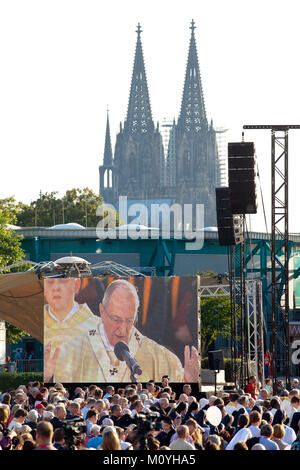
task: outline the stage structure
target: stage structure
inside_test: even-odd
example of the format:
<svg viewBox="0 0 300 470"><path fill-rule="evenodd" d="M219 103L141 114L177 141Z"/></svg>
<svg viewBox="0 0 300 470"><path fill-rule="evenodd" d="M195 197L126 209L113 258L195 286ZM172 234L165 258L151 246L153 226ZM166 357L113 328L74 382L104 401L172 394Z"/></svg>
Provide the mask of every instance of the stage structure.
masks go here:
<svg viewBox="0 0 300 470"><path fill-rule="evenodd" d="M53 261L35 263L28 260L16 263L0 269L0 316L1 320L6 321L24 330L34 338L43 344L43 315L44 293L44 279L50 277L66 278L69 277L78 277L82 278L94 275L110 275L115 277L128 276L145 276L145 275L131 268L112 262L103 262L91 265L81 258L77 257L66 257ZM28 271L5 274L4 273L28 264L32 266Z"/></svg>
<svg viewBox="0 0 300 470"><path fill-rule="evenodd" d="M29 272L6 274L0 276L0 317L25 330L44 344L44 380L47 384L53 381L86 383L91 382L103 383L137 381L146 382L153 379L158 383L166 373L172 383L183 382L197 383L201 391L201 362L199 354L201 341L199 276L183 276L163 277L147 276L139 272L116 263L105 262L92 266L82 258L69 256L51 262L34 265ZM53 369L51 358L55 358ZM89 358L93 359L89 365Z"/></svg>
<svg viewBox="0 0 300 470"><path fill-rule="evenodd" d="M228 142L228 187L216 188L216 200L218 231L220 245L229 246L229 272L231 308L231 358L234 376L237 380L237 357L239 353L241 362L239 373L239 383L241 387L245 386L249 376L248 362L247 360L249 351L247 340L246 303L246 271L245 248L245 214L255 214L257 210L256 187L255 181L256 171L255 146L253 142L244 142L244 138L241 142ZM238 295L236 279L239 279L240 285ZM237 308L241 314L238 315Z"/></svg>
<svg viewBox="0 0 300 470"><path fill-rule="evenodd" d="M234 325L236 329L236 336L231 335L231 348L235 350L232 358L232 362L234 381L241 386L241 381L245 376L245 372L243 368L247 370L250 375L255 375L263 384L264 378L264 320L262 304L262 284L260 280L252 279L245 280L245 317L244 322L246 335L242 336L245 343L243 349L248 351L243 361L241 355L241 364L238 365L237 359L242 350L241 337L237 336L240 330L239 317L237 310ZM202 286L200 288L200 298L211 297L220 297L227 296L232 298L232 290L234 289L237 308L241 301L241 283L239 279L235 279L234 285L229 284Z"/></svg>
<svg viewBox="0 0 300 470"><path fill-rule="evenodd" d="M271 150L272 224L271 266L272 270L271 296L272 302L271 308L272 326L272 348L273 374L273 393L276 394L276 386L278 370L280 366L279 361L281 356L283 361L283 367L286 379L286 386L289 390L291 379L291 361L290 346L289 323L290 322L289 313L290 308L289 301L289 262L291 251L291 245L289 242L289 223L288 186L289 182L288 161L288 134L291 129L300 129L300 125L244 125L242 129L255 130L271 130ZM281 274L277 275L276 271L279 266Z"/></svg>

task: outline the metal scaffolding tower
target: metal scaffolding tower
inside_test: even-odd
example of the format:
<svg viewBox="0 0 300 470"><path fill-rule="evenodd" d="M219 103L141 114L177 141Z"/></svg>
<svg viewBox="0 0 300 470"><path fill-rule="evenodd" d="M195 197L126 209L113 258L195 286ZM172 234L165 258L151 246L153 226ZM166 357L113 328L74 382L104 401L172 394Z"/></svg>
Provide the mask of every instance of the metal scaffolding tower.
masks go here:
<svg viewBox="0 0 300 470"><path fill-rule="evenodd" d="M271 256L272 280L271 287L272 309L272 351L273 373L273 392L276 393L276 388L277 376L279 368L279 359L282 358L283 368L285 374L287 389L290 385L290 351L289 328L289 259L290 255L289 232L288 191L288 131L291 129L300 129L300 125L243 125L244 129L266 129L271 130L271 170L272 192L272 239ZM279 264L281 271L280 276L276 275L276 270Z"/></svg>
<svg viewBox="0 0 300 470"><path fill-rule="evenodd" d="M251 375L256 375L264 385L265 374L264 376L264 346L263 323L264 322L262 300L262 283L258 281L246 281L246 302L247 322L248 356L250 364L254 362L254 370L251 371Z"/></svg>
<svg viewBox="0 0 300 470"><path fill-rule="evenodd" d="M264 346L263 323L264 321L262 303L262 284L260 280L245 280L245 309L243 322L241 322L241 315L238 314L238 305L240 305L243 295L241 292L241 280L235 277L235 280L229 284L202 286L200 288L200 294L201 298L209 297L232 296L233 291L236 302L235 309L235 316L232 315L232 332L236 331L236 334L231 336L231 356L234 381L240 385L238 386L243 386L242 380L248 378L245 374L255 375L263 384L264 378L264 369L263 365L264 353ZM237 359L243 349L245 353L245 357L241 357L241 364L239 365ZM241 342L241 328L244 324L245 333L243 336L244 346Z"/></svg>

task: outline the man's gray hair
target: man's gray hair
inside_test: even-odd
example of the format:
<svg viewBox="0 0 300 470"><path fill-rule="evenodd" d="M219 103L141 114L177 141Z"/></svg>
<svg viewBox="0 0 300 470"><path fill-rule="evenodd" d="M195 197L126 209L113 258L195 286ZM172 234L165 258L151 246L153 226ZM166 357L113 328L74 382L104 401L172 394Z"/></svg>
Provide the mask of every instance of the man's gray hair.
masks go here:
<svg viewBox="0 0 300 470"><path fill-rule="evenodd" d="M90 433L92 435L94 435L98 433L98 434L100 433L100 429L101 429L99 425L95 424L91 426Z"/></svg>
<svg viewBox="0 0 300 470"><path fill-rule="evenodd" d="M129 290L130 292L133 296L135 300L135 316L137 316L137 314L139 306L139 299L136 288L131 283L126 280L122 279L117 279L119 280L114 281L107 287L103 297L102 304L104 307L108 303L110 298L113 293L117 288L121 288Z"/></svg>
<svg viewBox="0 0 300 470"><path fill-rule="evenodd" d="M27 420L25 421L30 422L37 422L37 420L39 416L38 412L34 409L33 409L28 412Z"/></svg>
<svg viewBox="0 0 300 470"><path fill-rule="evenodd" d="M251 447L251 450L266 450L266 449L262 444L258 443L254 445Z"/></svg>
<svg viewBox="0 0 300 470"><path fill-rule="evenodd" d="M58 411L59 412L61 410L67 411L66 410L66 409L64 405L63 404L60 404L56 405L56 406L54 410L54 414L56 415Z"/></svg>

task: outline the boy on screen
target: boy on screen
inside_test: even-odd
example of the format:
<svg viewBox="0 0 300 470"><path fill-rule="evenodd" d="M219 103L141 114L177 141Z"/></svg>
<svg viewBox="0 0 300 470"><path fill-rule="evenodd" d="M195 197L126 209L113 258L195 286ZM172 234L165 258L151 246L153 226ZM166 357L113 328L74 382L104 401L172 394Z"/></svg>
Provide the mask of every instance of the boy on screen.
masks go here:
<svg viewBox="0 0 300 470"><path fill-rule="evenodd" d="M45 298L44 317L44 380L46 383L51 381L68 382L73 382L77 379L76 374L77 366L80 361L83 339L89 332L98 328L99 318L94 315L86 304L78 304L75 300L75 296L80 288L81 279L69 278L49 278L44 280L44 294Z"/></svg>

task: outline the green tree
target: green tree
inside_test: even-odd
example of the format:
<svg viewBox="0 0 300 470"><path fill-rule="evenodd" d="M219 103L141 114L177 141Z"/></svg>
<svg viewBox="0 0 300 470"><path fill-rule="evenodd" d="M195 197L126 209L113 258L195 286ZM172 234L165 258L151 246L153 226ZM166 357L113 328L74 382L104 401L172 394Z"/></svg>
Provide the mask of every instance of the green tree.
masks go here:
<svg viewBox="0 0 300 470"><path fill-rule="evenodd" d="M22 340L23 337L29 335L25 331L7 322L6 323L6 343L9 344L13 344L17 343Z"/></svg>
<svg viewBox="0 0 300 470"><path fill-rule="evenodd" d="M202 357L204 357L209 345L216 340L217 336L221 336L222 338L229 339L231 335L231 304L229 296L213 296L211 297L206 297L201 299L201 349ZM238 316L240 311L238 305L237 307Z"/></svg>
<svg viewBox="0 0 300 470"><path fill-rule="evenodd" d="M102 196L93 192L91 189L87 188L82 189L74 188L67 190L63 197L59 198L57 192L41 193L39 198L28 205L20 203L17 210L17 217L18 225L23 227L34 226L39 226L48 227L58 224L74 222L86 227L96 227L101 218L96 214L98 206L103 206L104 202ZM116 225L119 224L118 214L116 212ZM110 209L107 212L104 205L104 216Z"/></svg>
<svg viewBox="0 0 300 470"><path fill-rule="evenodd" d="M0 267L4 267L23 260L24 258L24 253L21 247L21 240L23 238L8 226L16 224L16 217L18 210L18 206L13 197L0 200ZM17 343L21 338L27 334L22 330L6 322L6 337L7 343Z"/></svg>
<svg viewBox="0 0 300 470"><path fill-rule="evenodd" d="M22 237L17 234L16 231L11 229L9 225L16 225L16 213L17 209L12 210L7 206L9 201L8 199L4 200L0 200L0 267L4 267L24 259L24 253L21 247L21 241Z"/></svg>
<svg viewBox="0 0 300 470"><path fill-rule="evenodd" d="M0 207L7 216L8 213L8 217L15 223L17 222L17 216L21 209L23 205L22 203L16 201L14 197L12 196L13 197L3 198L5 199L0 199Z"/></svg>

